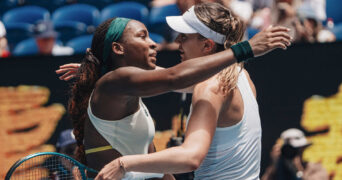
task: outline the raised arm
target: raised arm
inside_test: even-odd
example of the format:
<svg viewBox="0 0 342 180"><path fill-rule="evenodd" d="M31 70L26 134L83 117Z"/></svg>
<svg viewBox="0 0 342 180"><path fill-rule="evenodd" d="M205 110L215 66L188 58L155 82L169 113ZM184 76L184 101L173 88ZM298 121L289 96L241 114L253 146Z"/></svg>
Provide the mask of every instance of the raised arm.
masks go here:
<svg viewBox="0 0 342 180"><path fill-rule="evenodd" d="M132 66L128 67L123 67L115 70L108 73L101 79L101 83L112 92L119 94L133 96L151 96L175 90L176 89L182 89L207 79L220 71L226 67L236 62L233 51L229 49L224 51L211 55L188 60L170 68L154 70L146 70Z"/></svg>
<svg viewBox="0 0 342 180"><path fill-rule="evenodd" d="M153 172L156 173L177 173L188 172L198 168L205 157L207 153L214 135L218 117L222 102L222 97L211 92L210 88L206 87L205 82L195 86L193 102L193 111L188 124L185 141L181 146L169 148L165 150L145 155L136 155L124 156L119 159L117 159L106 165L101 171L97 177L99 179L115 179L121 177L123 172L119 162L123 164L125 171Z"/></svg>
<svg viewBox="0 0 342 180"><path fill-rule="evenodd" d="M207 79L233 63L236 63L236 59L232 50L228 49L211 55L196 58L188 60L170 68L154 70L145 70L135 67L123 67L107 73L102 79L107 91L119 94L133 96L152 96L178 89L182 89ZM271 27L259 33L249 41L255 56L259 56L268 52L276 48L281 48L286 49L287 45L290 45L290 36L286 33L289 29L282 27Z"/></svg>
<svg viewBox="0 0 342 180"><path fill-rule="evenodd" d="M106 84L106 89L110 92L114 92L119 94L135 96L151 96L178 89L186 88L194 84L202 81L217 73L231 64L236 63L236 59L231 48L218 53L185 61L173 67L165 69L149 70L145 70L134 67L123 67L106 74L101 83ZM260 56L274 49L279 48L287 49L285 48L290 45L290 41L291 37L286 33L290 30L284 27L271 27L262 31L253 37L249 42L255 56Z"/></svg>

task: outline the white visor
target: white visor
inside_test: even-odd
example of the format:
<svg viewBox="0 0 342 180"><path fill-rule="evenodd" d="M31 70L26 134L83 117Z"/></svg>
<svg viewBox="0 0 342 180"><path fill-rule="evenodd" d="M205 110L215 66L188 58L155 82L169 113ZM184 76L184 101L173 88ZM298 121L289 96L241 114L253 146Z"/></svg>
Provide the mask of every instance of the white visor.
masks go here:
<svg viewBox="0 0 342 180"><path fill-rule="evenodd" d="M287 130L283 132L282 131L281 137L283 140L285 144L289 144L294 147L297 148L301 147L305 147L311 145L311 144L306 138L304 134L301 130L293 128Z"/></svg>
<svg viewBox="0 0 342 180"><path fill-rule="evenodd" d="M185 12L182 16L170 16L166 17L167 24L174 30L180 33L188 34L197 33L198 33L207 38L210 39L219 44L224 44L224 43L226 39L225 35L219 33L213 30L212 30L200 21L197 17L194 11L194 6L193 6Z"/></svg>

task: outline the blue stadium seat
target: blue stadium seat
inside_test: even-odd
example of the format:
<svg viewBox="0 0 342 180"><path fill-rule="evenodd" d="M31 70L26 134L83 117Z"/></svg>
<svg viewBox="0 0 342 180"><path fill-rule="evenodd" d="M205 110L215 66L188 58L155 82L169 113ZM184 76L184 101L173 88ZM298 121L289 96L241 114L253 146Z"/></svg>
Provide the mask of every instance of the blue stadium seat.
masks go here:
<svg viewBox="0 0 342 180"><path fill-rule="evenodd" d="M47 20L50 18L50 14L48 10L44 8L36 6L22 6L24 7L15 8L8 11L4 14L2 20L4 24L13 23L27 23L34 24L39 20Z"/></svg>
<svg viewBox="0 0 342 180"><path fill-rule="evenodd" d="M114 4L113 4L106 7L101 11L101 15L100 22L101 23L110 18L117 17L123 17L130 18L141 21L142 22L145 24L148 23L148 16L149 12L147 7L142 4L135 2L122 2Z"/></svg>
<svg viewBox="0 0 342 180"><path fill-rule="evenodd" d="M253 28L248 27L247 29L248 39L250 39L256 34L260 31L260 30Z"/></svg>
<svg viewBox="0 0 342 180"><path fill-rule="evenodd" d="M9 43L10 50L14 50L13 49L16 45L18 43L21 41L26 39L32 37L34 29L34 25L26 23L9 23L5 25L5 26L7 33L8 45Z"/></svg>
<svg viewBox="0 0 342 180"><path fill-rule="evenodd" d="M155 42L159 44L165 41L165 38L164 40L163 36L160 35L155 33L149 33L150 38Z"/></svg>
<svg viewBox="0 0 342 180"><path fill-rule="evenodd" d="M11 9L16 8L20 5L23 5L21 4L20 4L18 0L0 0L0 16L1 16L7 11Z"/></svg>
<svg viewBox="0 0 342 180"><path fill-rule="evenodd" d="M71 39L75 37L88 34L87 33L87 28L86 24L80 22L70 21L58 21L54 23L54 28L58 33L58 39L65 43Z"/></svg>
<svg viewBox="0 0 342 180"><path fill-rule="evenodd" d="M342 1L340 0L326 0L326 10L327 16L328 18L332 18L335 24L341 23L342 21L342 13L341 9L342 5Z"/></svg>
<svg viewBox="0 0 342 180"><path fill-rule="evenodd" d="M335 34L337 42L338 41L342 41L342 23L338 23L340 24L335 24L334 28L332 30L333 33Z"/></svg>
<svg viewBox="0 0 342 180"><path fill-rule="evenodd" d="M34 38L31 38L24 40L19 43L18 44L15 48L13 52L13 55L16 56L20 56L33 55L38 54L38 48L36 42Z"/></svg>
<svg viewBox="0 0 342 180"><path fill-rule="evenodd" d="M149 29L152 33L153 32L163 35L166 40L170 41L174 40L169 36L173 33L170 32L173 32L168 26L166 22L166 16L174 16L181 15L181 13L176 4L172 4L170 5L159 7L152 7L150 12L149 23Z"/></svg>
<svg viewBox="0 0 342 180"><path fill-rule="evenodd" d="M181 15L181 13L179 9L176 4L170 4L172 5L168 5L159 7L152 7L151 10L149 19L149 23L153 25L153 24L166 23L166 16L174 16Z"/></svg>
<svg viewBox="0 0 342 180"><path fill-rule="evenodd" d="M72 21L81 22L87 25L88 26L96 26L99 18L100 14L99 10L95 7L90 5L84 4L74 4L70 5L64 6L55 10L52 15L52 21L55 23L59 21Z"/></svg>
<svg viewBox="0 0 342 180"><path fill-rule="evenodd" d="M92 41L93 35L84 35L86 36L82 36L71 39L66 45L69 47L72 47L74 49L74 53L77 54L81 54L86 52L86 49L91 47L91 43Z"/></svg>

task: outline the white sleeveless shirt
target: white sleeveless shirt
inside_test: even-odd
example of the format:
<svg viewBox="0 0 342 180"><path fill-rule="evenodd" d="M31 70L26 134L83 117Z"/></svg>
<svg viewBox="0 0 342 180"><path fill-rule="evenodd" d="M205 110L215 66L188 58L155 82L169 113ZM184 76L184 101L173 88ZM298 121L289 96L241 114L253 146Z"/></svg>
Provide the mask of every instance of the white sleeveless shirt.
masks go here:
<svg viewBox="0 0 342 180"><path fill-rule="evenodd" d="M154 123L148 110L140 98L139 99L139 110L136 112L119 120L112 121L100 119L93 114L89 103L87 111L90 120L96 129L108 143L122 155L147 154L149 145L152 141L155 133L155 128Z"/></svg>
<svg viewBox="0 0 342 180"><path fill-rule="evenodd" d="M195 172L195 180L205 179L206 180L258 180L260 171L261 149L261 126L258 105L247 78L243 71L239 74L237 86L242 96L244 107L244 111L242 119L240 122L232 126L221 128L217 127L210 147L208 153L199 168ZM191 108L189 118L192 111Z"/></svg>

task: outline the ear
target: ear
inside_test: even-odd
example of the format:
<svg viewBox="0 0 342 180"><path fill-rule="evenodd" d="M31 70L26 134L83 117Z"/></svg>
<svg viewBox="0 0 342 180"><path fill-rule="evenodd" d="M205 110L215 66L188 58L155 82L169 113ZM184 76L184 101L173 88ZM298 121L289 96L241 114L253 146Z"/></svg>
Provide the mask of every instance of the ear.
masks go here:
<svg viewBox="0 0 342 180"><path fill-rule="evenodd" d="M203 53L204 52L208 54L212 54L211 53L215 52L216 48L216 44L213 40L209 39L206 39L204 43L203 49Z"/></svg>
<svg viewBox="0 0 342 180"><path fill-rule="evenodd" d="M124 47L120 44L116 42L113 42L112 45L112 50L115 54L119 55L123 55L124 53Z"/></svg>

